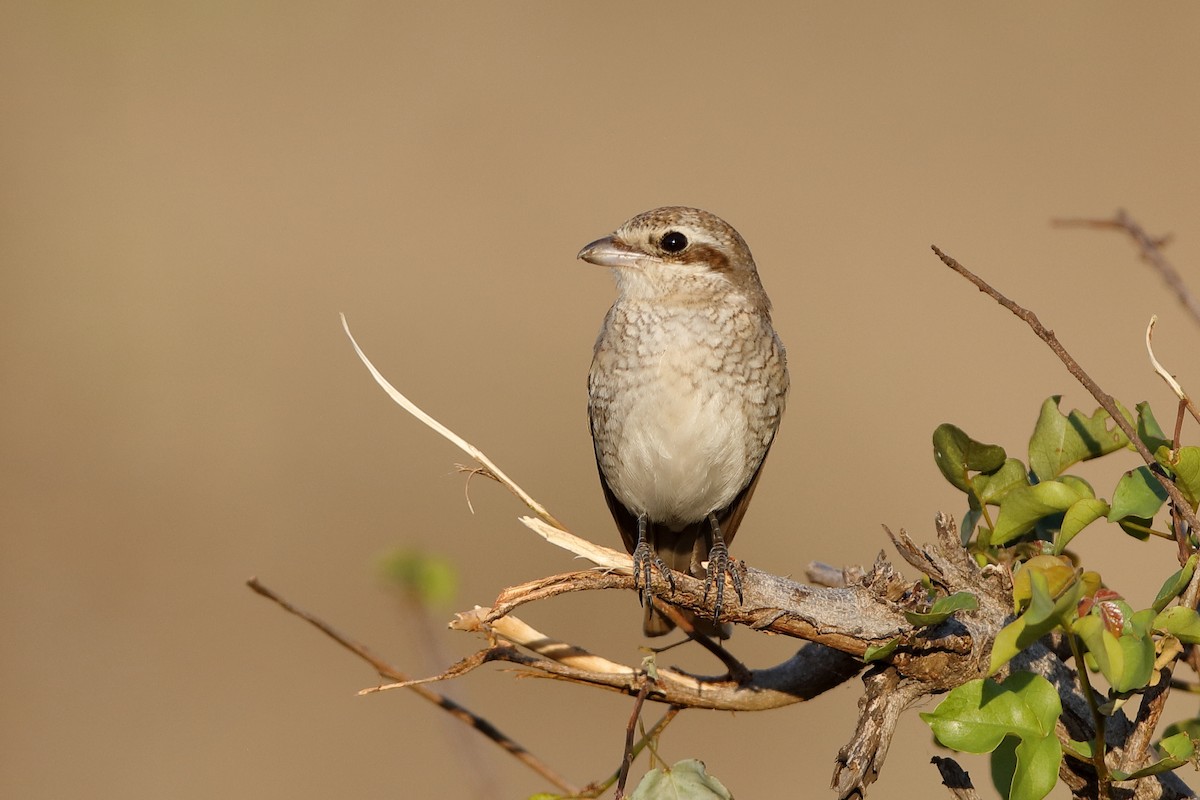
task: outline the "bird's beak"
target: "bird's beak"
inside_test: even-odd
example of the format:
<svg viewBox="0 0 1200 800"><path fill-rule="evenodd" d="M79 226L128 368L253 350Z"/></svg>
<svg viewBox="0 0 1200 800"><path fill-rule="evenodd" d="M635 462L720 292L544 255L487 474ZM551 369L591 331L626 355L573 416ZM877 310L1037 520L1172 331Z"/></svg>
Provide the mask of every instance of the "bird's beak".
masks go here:
<svg viewBox="0 0 1200 800"><path fill-rule="evenodd" d="M611 236L607 236L587 244L578 254L577 258L596 265L611 267L630 266L645 255Z"/></svg>

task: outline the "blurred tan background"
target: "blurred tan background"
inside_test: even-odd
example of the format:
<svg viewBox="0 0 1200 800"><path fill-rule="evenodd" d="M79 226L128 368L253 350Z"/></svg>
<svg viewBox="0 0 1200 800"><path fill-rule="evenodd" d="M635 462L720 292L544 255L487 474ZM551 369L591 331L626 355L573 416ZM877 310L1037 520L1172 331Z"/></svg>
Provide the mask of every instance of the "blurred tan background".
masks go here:
<svg viewBox="0 0 1200 800"><path fill-rule="evenodd" d="M492 601L501 587L577 565L514 522L523 509L500 488L475 480L470 514L454 464L465 457L389 403L356 360L336 318L344 311L367 352L402 391L480 447L577 532L614 547L618 541L598 488L585 419L585 376L597 327L615 292L608 273L573 260L578 248L635 213L668 202L703 206L728 219L751 243L791 356L791 407L734 553L757 567L800 576L807 562L867 563L885 546L881 522L928 539L936 510L964 511L933 465L929 434L947 420L1021 455L1041 400L1062 392L1065 407L1095 405L1026 328L940 265L928 249L935 242L1037 312L1101 383L1128 404L1150 398L1169 418L1170 396L1147 368L1141 336L1150 314L1159 313L1158 354L1195 389L1196 328L1119 234L1051 229L1052 216L1106 216L1125 206L1153 232L1176 234L1168 254L1200 290L1199 7L1193 4L763 4L741 9L713 4L68 3L8 4L0 12L0 288L3 372L0 589L0 796L18 798L527 797L545 782L411 693L354 696L377 679L366 665L243 587L251 574L420 675L433 674L481 643L442 627L453 611ZM741 798L824 796L836 751L853 730L857 680L810 704L762 714L685 713L662 740L663 758L699 757ZM631 700L487 668L443 687L581 785L617 767ZM564 597L524 611L531 624L620 661L637 663L640 617L632 594ZM402 544L449 557L462 573L456 601L422 621L380 581L373 560ZM1112 528L1079 539L1080 551L1135 602L1147 603L1171 560L1165 548L1137 545ZM873 797L935 795L929 731L911 715ZM733 649L756 667L786 658L795 644L739 631ZM1087 473L1105 493L1134 458ZM679 651L664 660L716 672L711 660ZM983 760L966 762L986 787Z"/></svg>

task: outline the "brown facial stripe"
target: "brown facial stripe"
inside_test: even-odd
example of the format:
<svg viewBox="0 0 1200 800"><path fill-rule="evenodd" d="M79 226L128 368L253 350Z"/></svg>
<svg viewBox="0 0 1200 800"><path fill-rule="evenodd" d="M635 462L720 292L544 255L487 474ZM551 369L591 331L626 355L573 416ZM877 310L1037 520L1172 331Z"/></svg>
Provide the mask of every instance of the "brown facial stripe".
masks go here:
<svg viewBox="0 0 1200 800"><path fill-rule="evenodd" d="M712 245L706 244L694 244L683 252L669 257L676 262L686 264L701 264L718 273L730 273L735 270L726 253Z"/></svg>

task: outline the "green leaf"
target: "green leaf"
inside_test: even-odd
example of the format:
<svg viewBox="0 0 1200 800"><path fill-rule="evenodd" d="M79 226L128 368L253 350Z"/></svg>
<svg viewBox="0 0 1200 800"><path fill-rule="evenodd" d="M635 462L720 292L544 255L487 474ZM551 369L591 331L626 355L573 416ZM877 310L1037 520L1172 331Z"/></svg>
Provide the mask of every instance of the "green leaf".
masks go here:
<svg viewBox="0 0 1200 800"><path fill-rule="evenodd" d="M1185 733L1191 740L1200 740L1200 718L1192 718L1172 723L1165 728L1163 733L1164 739L1169 738L1181 733Z"/></svg>
<svg viewBox="0 0 1200 800"><path fill-rule="evenodd" d="M1159 447L1171 445L1171 440L1166 436L1157 422L1147 401L1136 404L1137 416L1136 430L1139 438L1151 452L1157 451Z"/></svg>
<svg viewBox="0 0 1200 800"><path fill-rule="evenodd" d="M1190 735L1183 732L1166 736L1157 744L1157 748L1170 757L1185 760L1190 759L1195 752L1195 744Z"/></svg>
<svg viewBox="0 0 1200 800"><path fill-rule="evenodd" d="M991 543L998 545L1004 544L1032 530L1039 520L1065 511L1084 496L1078 489L1061 482L1050 480L1036 485L1012 489L1002 500Z"/></svg>
<svg viewBox="0 0 1200 800"><path fill-rule="evenodd" d="M1077 501L1070 506L1065 513L1059 533L1055 541L1054 552L1059 555L1064 551L1071 540L1086 527L1096 520L1105 516L1109 511L1110 507L1105 501L1095 498L1085 498Z"/></svg>
<svg viewBox="0 0 1200 800"><path fill-rule="evenodd" d="M678 762L669 768L651 770L643 778L631 796L631 800L732 800L732 794L714 777L707 774L704 763L693 758Z"/></svg>
<svg viewBox="0 0 1200 800"><path fill-rule="evenodd" d="M1200 495L1200 447L1181 447L1172 460L1172 454L1169 447L1165 445L1157 449L1155 454L1157 462L1169 468L1174 474L1176 485L1195 511Z"/></svg>
<svg viewBox="0 0 1200 800"><path fill-rule="evenodd" d="M874 661L884 659L891 655L896 649L900 642L900 637L896 637L881 645L871 645L867 647L862 658L864 663L870 663Z"/></svg>
<svg viewBox="0 0 1200 800"><path fill-rule="evenodd" d="M1036 571L1030 571L1030 579L1031 597L1029 607L1025 615L1028 624L1032 626L1040 626L1044 623L1060 624L1063 620L1063 610L1059 608L1054 597L1046 574ZM1070 601L1070 608L1074 607L1075 603Z"/></svg>
<svg viewBox="0 0 1200 800"><path fill-rule="evenodd" d="M1175 769L1189 762L1194 754L1194 743L1186 732L1181 732L1174 735L1165 737L1158 743L1158 748L1167 754L1164 758L1146 767L1139 769L1132 773L1125 773L1119 770L1113 770L1112 774L1115 780L1131 780L1146 777Z"/></svg>
<svg viewBox="0 0 1200 800"><path fill-rule="evenodd" d="M1085 645L1094 658L1098 668L1115 692L1123 693L1145 686L1152 675L1155 655L1153 639L1135 630L1124 632L1118 637L1109 631L1100 617L1096 615L1089 615L1076 620L1071 629Z"/></svg>
<svg viewBox="0 0 1200 800"><path fill-rule="evenodd" d="M964 492L971 492L967 472L992 472L1004 465L1005 455L1004 449L996 445L988 445L975 441L959 428L951 424L946 423L938 426L933 435L934 454L936 465L949 482Z"/></svg>
<svg viewBox="0 0 1200 800"><path fill-rule="evenodd" d="M1057 481L1066 485L1070 488L1076 491L1081 499L1092 499L1096 497L1095 491L1089 482L1078 476L1067 474L1058 476Z"/></svg>
<svg viewBox="0 0 1200 800"><path fill-rule="evenodd" d="M993 641L988 676L993 675L1005 664L1019 653L1041 638L1046 633L1029 627L1025 618L1021 616L1014 620L1003 628L997 634Z"/></svg>
<svg viewBox="0 0 1200 800"><path fill-rule="evenodd" d="M979 754L993 751L1008 734L1037 737L1045 734L1038 727L1036 716L1017 694L989 679L976 679L963 684L951 691L933 712L923 712L919 715L930 725L937 739L942 745L958 751Z"/></svg>
<svg viewBox="0 0 1200 800"><path fill-rule="evenodd" d="M1057 406L1062 396L1052 396L1043 403L1029 446L1030 466L1040 481L1053 479L1073 464L1103 455L1126 446L1129 440L1120 429L1114 426L1110 428L1111 416L1101 408L1088 417L1076 410L1064 416Z"/></svg>
<svg viewBox="0 0 1200 800"><path fill-rule="evenodd" d="M1153 621L1156 617L1156 612L1152 609L1144 609L1133 614L1129 618L1129 625L1127 629L1139 637L1149 638L1153 628Z"/></svg>
<svg viewBox="0 0 1200 800"><path fill-rule="evenodd" d="M1181 606L1174 606L1159 613L1153 622L1153 628L1170 634L1187 644L1200 644L1200 615L1195 610Z"/></svg>
<svg viewBox="0 0 1200 800"><path fill-rule="evenodd" d="M1023 739L1016 749L1017 766L1013 776L1009 800L1041 800L1053 789L1058 779L1058 771L1062 758L1061 744L1056 736L1051 735L1040 739Z"/></svg>
<svg viewBox="0 0 1200 800"><path fill-rule="evenodd" d="M1095 742L1091 740L1085 741L1080 741L1071 739L1067 743L1064 749L1064 754L1072 755L1079 760L1087 762L1091 762L1094 758L1095 746Z"/></svg>
<svg viewBox="0 0 1200 800"><path fill-rule="evenodd" d="M1114 523L1129 518L1136 518L1142 520L1152 520L1167 498L1167 492L1145 465L1124 474L1115 488L1108 519Z"/></svg>
<svg viewBox="0 0 1200 800"><path fill-rule="evenodd" d="M1151 535L1149 531L1153 523L1153 519L1133 517L1127 517L1118 521L1119 527L1127 534L1142 541L1147 540Z"/></svg>
<svg viewBox="0 0 1200 800"><path fill-rule="evenodd" d="M1040 621L1038 609L1052 607L1055 599L1079 579L1079 573L1067 557L1042 554L1031 558L1019 566L1013 577L1013 589L1014 611L1019 612L1023 607L1032 610L1031 621Z"/></svg>
<svg viewBox="0 0 1200 800"><path fill-rule="evenodd" d="M1018 459L1008 458L996 472L975 475L970 481L980 502L991 505L997 505L1011 490L1029 485L1027 470L1024 464Z"/></svg>
<svg viewBox="0 0 1200 800"><path fill-rule="evenodd" d="M972 593L961 591L952 595L939 598L932 606L928 612L921 613L913 612L905 612L906 617L910 624L917 626L930 626L940 624L958 610L974 610L978 608L978 600Z"/></svg>
<svg viewBox="0 0 1200 800"><path fill-rule="evenodd" d="M1013 657L1060 625L1066 625L1075 612L1078 602L1084 591L1085 587L1082 581L1076 579L1056 600L1051 597L1046 577L1041 571L1032 570L1029 575L1031 594L1028 610L1001 630L994 639L990 658L989 675L993 674Z"/></svg>
<svg viewBox="0 0 1200 800"><path fill-rule="evenodd" d="M1198 555L1192 554L1185 565L1164 582L1157 595L1152 605L1153 609L1157 612L1161 612L1176 597L1184 591L1192 578L1198 559Z"/></svg>
<svg viewBox="0 0 1200 800"><path fill-rule="evenodd" d="M996 791L1001 798L1007 798L1010 792L1017 766L1016 748L1022 741L1016 736L1007 736L996 749L992 751L989 760L991 782Z"/></svg>
<svg viewBox="0 0 1200 800"><path fill-rule="evenodd" d="M1056 783L1061 750L1054 732L1055 721L1061 713L1061 703L1056 690L1045 678L1026 672L1015 672L1000 685L989 679L970 681L952 690L933 712L921 714L941 744L961 752L982 753L994 751L1009 735L1021 739L1015 750L1017 761L1008 795L1019 800L1041 800Z"/></svg>
<svg viewBox="0 0 1200 800"><path fill-rule="evenodd" d="M384 577L423 604L433 606L445 605L453 600L457 587L457 573L451 562L442 557L425 553L415 549L401 548L377 558L377 567Z"/></svg>

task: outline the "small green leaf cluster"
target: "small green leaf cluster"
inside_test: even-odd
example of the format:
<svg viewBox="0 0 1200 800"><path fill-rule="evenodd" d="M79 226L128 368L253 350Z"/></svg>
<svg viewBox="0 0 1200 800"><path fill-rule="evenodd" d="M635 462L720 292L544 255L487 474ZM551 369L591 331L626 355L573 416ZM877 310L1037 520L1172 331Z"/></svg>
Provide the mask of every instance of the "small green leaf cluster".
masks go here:
<svg viewBox="0 0 1200 800"><path fill-rule="evenodd" d="M377 568L386 581L400 588L407 596L423 606L437 607L444 606L454 599L457 588L457 570L446 558L415 549L399 548L377 558Z"/></svg>
<svg viewBox="0 0 1200 800"><path fill-rule="evenodd" d="M1064 415L1058 407L1060 396L1052 396L1043 403L1028 449L1028 465L1008 455L1002 446L979 443L953 424L939 425L933 436L935 462L948 481L967 495L969 510L963 525L964 539L974 536L973 549L982 553L994 546L1007 545L1032 534L1056 553L1062 553L1073 538L1097 519L1106 518L1137 538L1146 539L1152 534L1171 539L1171 534L1152 529L1152 521L1167 499L1166 491L1150 467L1144 465L1125 473L1114 488L1111 502L1097 497L1091 485L1083 478L1065 473L1073 465L1123 449L1133 449L1128 438L1102 408L1087 416L1076 410ZM1137 404L1135 414L1123 413L1136 428L1140 440L1155 454L1157 471L1173 481L1194 508L1200 500L1200 447L1183 447L1173 451L1147 403Z"/></svg>
<svg viewBox="0 0 1200 800"><path fill-rule="evenodd" d="M1152 522L1168 498L1160 477L1174 482L1194 510L1200 498L1200 447L1171 447L1146 403L1136 406L1136 416L1120 409L1158 463L1126 471L1114 488L1111 501L1098 497L1089 482L1066 472L1075 464L1134 447L1105 411L1062 413L1057 395L1044 401L1028 447L1028 466L997 445L980 443L952 424L939 425L933 436L935 462L947 480L966 495L969 509L963 524L964 543L981 563L1005 563L1013 567L1013 620L998 633L992 648L990 674L995 675L1017 654L1054 631L1071 647L1084 696L1092 698L1089 670L1101 674L1108 685L1106 702L1093 704L1096 739L1088 742L1059 742L1053 724L1062 710L1052 685L1036 675L1016 671L1000 684L989 678L969 682L953 690L933 713L922 715L943 745L970 753L1011 751L1016 760L993 757L993 776L1005 797L1039 800L1054 786L1063 754L1093 763L1103 786L1112 780L1126 780L1174 769L1194 757L1191 735L1200 731L1200 719L1178 724L1159 744L1163 759L1130 775L1108 770L1103 760L1105 718L1133 695L1164 678L1159 668L1174 661L1184 645L1200 643L1200 615L1192 608L1170 603L1186 590L1196 568L1196 554L1165 581L1150 609L1134 610L1119 593L1105 587L1100 575L1077 567L1067 553L1068 543L1102 517L1140 540L1155 535L1175 541L1175 532L1155 530ZM1197 542L1188 534L1186 544L1194 554Z"/></svg>

